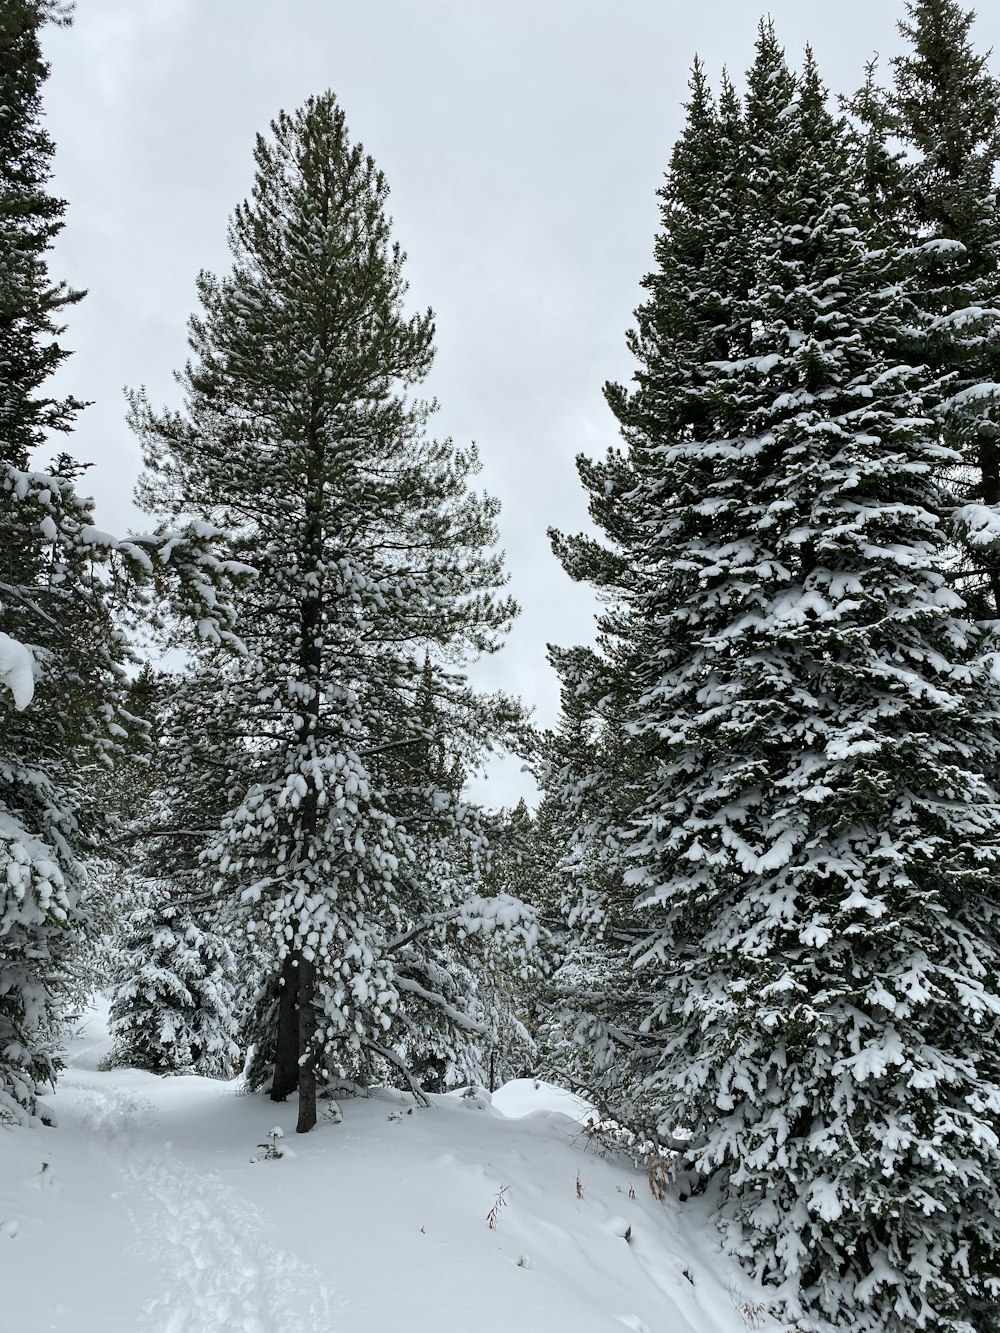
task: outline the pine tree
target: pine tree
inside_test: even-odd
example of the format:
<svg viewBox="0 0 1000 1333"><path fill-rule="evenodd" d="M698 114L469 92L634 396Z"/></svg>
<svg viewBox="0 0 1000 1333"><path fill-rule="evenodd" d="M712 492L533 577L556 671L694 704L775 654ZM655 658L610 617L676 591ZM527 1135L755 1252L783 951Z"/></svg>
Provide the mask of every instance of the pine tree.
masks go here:
<svg viewBox="0 0 1000 1333"><path fill-rule="evenodd" d="M909 153L887 219L915 256L916 275L910 287L924 336L921 354L945 377L938 409L945 441L961 455L961 467L950 477L957 501L955 525L965 551L963 587L968 597L983 597L982 613L994 617L1000 609L1000 427L996 401L1000 393L1000 312L996 297L1000 274L1000 221L996 177L1000 156L1000 82L989 73L986 56L976 53L971 40L975 15L956 0L907 0L908 19L899 26L911 49L893 61L894 84L888 98L887 128L897 136Z"/></svg>
<svg viewBox="0 0 1000 1333"><path fill-rule="evenodd" d="M698 279L678 262L673 230L705 215L697 200L681 217L665 212L655 291L663 306L656 336L636 345L641 365L635 389L613 398L632 458L646 460L609 533L629 530L634 622L629 727L653 754L652 780L621 833L620 878L634 896L634 1005L605 1030L621 1104L677 1149L693 1174L712 1181L729 1244L759 1276L781 1284L787 1310L807 1330L832 1325L880 1333L924 1327L966 1333L996 1329L1000 1249L997 1114L1000 1107L997 793L986 775L996 770L998 698L985 641L945 577L947 497L937 479L957 459L943 451L925 405L926 377L899 361L908 315L898 272L871 238L869 201L858 191L857 141L830 112L811 57L796 81L768 24L762 27L745 103L738 246L746 246L726 324L712 333L731 353L689 361L689 295Z"/></svg>
<svg viewBox="0 0 1000 1333"><path fill-rule="evenodd" d="M496 504L469 489L479 465L475 453L427 436L428 407L413 396L432 358L432 317L404 314L403 253L390 242L385 180L360 146L352 144L336 98L327 93L273 122L269 137L257 137L254 192L231 219L232 272L198 279L202 313L192 320L183 412L158 414L137 394L132 415L147 458L146 500L156 510L219 520L235 533L234 549L259 571L240 612L247 655L216 677L220 737L210 760L242 788L206 845L203 891L231 896L233 916L271 963L260 994L278 1027L256 1035L273 1053L272 1098L299 1091L301 1132L314 1124L318 1072L336 1073L370 1057L406 1066L391 1044L416 1004L400 981L401 953L431 947L436 925L463 920L463 908L413 875L417 830L431 820L459 830L469 813L451 795L407 771L408 749L426 747L418 712L429 660L435 676L435 711L456 764L467 769L486 747L513 734L518 712L507 700L477 697L455 667L472 654L495 649L515 607L496 593L505 578L494 551ZM454 1009L439 992L430 1000L445 1014Z"/></svg>
<svg viewBox="0 0 1000 1333"><path fill-rule="evenodd" d="M226 939L200 926L189 908L176 906L171 900L172 884L163 885L150 884L150 901L130 915L119 956L110 1021L113 1063L160 1073L194 1073L225 1079L233 1074L239 1051L237 1041L236 964Z"/></svg>
<svg viewBox="0 0 1000 1333"><path fill-rule="evenodd" d="M110 944L112 991L110 1018L114 1063L163 1074L192 1072L214 1077L231 1077L238 1054L240 1010L236 961L229 944L197 895L198 855L203 839L178 836L177 831L201 826L210 813L225 808L217 783L184 788L188 804L170 800L172 768L189 750L192 732L202 733L212 713L209 699L198 709L196 684L185 677L154 672L147 664L128 688L125 707L131 734L111 775L109 801L121 824L116 844L124 853L118 875ZM178 746L177 736L186 731L187 744Z"/></svg>
<svg viewBox="0 0 1000 1333"><path fill-rule="evenodd" d="M4 715L4 753L0 761L0 1117L22 1121L34 1113L36 1092L56 1077L62 1020L90 989L85 962L92 911L105 893L103 847L110 827L98 797L124 740L125 618L149 601L171 595L182 613L197 617L207 638L232 639L225 582L233 571L213 553L217 530L206 524L119 541L95 527L92 503L76 489L84 467L64 452L44 471L33 469L33 454L55 432L67 432L81 403L77 399L46 396L45 381L64 359L59 318L82 294L48 279L47 251L62 225L63 203L47 193L52 144L40 124L40 89L48 70L39 52L39 27L48 18L60 18L59 4L12 0L0 12L0 428L0 708Z"/></svg>

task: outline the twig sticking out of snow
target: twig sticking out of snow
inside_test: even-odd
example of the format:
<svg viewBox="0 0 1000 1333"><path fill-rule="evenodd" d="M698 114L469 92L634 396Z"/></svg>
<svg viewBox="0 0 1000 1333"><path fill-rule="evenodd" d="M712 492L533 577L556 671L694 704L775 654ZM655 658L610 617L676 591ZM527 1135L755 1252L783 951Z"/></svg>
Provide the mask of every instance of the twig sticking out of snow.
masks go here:
<svg viewBox="0 0 1000 1333"><path fill-rule="evenodd" d="M489 1229L493 1230L497 1228L499 1212L507 1203L506 1197L509 1187L503 1184L500 1189L492 1206L486 1217Z"/></svg>

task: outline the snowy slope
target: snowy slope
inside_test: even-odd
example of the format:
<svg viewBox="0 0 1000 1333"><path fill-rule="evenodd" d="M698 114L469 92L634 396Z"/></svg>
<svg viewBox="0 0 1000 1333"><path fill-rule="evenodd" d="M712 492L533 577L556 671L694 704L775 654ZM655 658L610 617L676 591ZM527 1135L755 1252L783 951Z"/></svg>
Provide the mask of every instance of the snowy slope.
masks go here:
<svg viewBox="0 0 1000 1333"><path fill-rule="evenodd" d="M3 1333L229 1333L616 1333L737 1333L751 1325L735 1308L731 1292L750 1297L747 1281L718 1257L713 1238L690 1205L679 1215L650 1196L643 1173L599 1159L577 1119L587 1108L568 1093L521 1079L490 1098L435 1097L431 1109L414 1108L409 1095L385 1093L344 1102L342 1123L322 1122L310 1136L294 1136L295 1107L237 1095L234 1086L196 1077L161 1079L135 1071L98 1071L107 1043L100 1016L91 1017L70 1051L71 1065L51 1103L60 1128L0 1131L0 1269ZM281 1160L252 1160L272 1125L285 1129ZM505 1201L491 1230L486 1217L505 1185Z"/></svg>

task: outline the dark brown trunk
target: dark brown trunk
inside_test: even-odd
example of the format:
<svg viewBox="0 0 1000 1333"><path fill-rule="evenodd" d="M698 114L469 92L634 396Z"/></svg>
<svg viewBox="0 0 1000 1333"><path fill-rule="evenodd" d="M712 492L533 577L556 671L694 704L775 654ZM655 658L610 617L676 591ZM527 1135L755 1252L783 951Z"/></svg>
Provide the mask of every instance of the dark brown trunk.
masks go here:
<svg viewBox="0 0 1000 1333"><path fill-rule="evenodd" d="M283 961L279 1001L277 1042L274 1074L270 1096L272 1100L282 1102L298 1087L299 1071L298 1059L299 1049L299 1028L297 998L299 980L296 954L288 953Z"/></svg>
<svg viewBox="0 0 1000 1333"><path fill-rule="evenodd" d="M320 720L320 705L323 670L323 598L325 473L324 444L321 423L326 381L319 377L314 384L307 440L309 446L303 553L303 568L313 576L301 603L299 665L302 682L308 687L298 739L303 751L315 754ZM299 954L297 960L297 1082L299 1101L296 1133L309 1132L316 1123L316 1066L317 1054L315 1005L316 965ZM311 781L300 806L299 825L302 856L311 857L318 826L318 793Z"/></svg>
<svg viewBox="0 0 1000 1333"><path fill-rule="evenodd" d="M299 1023L299 1046L302 1054L298 1069L298 1118L296 1128L297 1133L309 1132L315 1125L317 1118L317 1097L314 1044L315 1032L315 1015L313 1002L315 979L315 965L301 958L299 965L298 1011Z"/></svg>
<svg viewBox="0 0 1000 1333"><path fill-rule="evenodd" d="M981 488L982 503L989 506L996 506L1000 500L1000 448L993 438L980 436L978 450L978 459L982 479ZM993 565L989 577L991 590L993 597L993 610L995 614L1000 612L1000 572ZM991 555L991 561L995 558Z"/></svg>

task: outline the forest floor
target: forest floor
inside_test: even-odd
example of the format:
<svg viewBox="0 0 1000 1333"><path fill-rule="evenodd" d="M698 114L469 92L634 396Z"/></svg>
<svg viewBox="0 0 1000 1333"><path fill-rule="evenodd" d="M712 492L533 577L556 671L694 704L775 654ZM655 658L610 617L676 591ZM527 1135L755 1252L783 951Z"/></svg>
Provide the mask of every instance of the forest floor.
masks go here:
<svg viewBox="0 0 1000 1333"><path fill-rule="evenodd" d="M0 1130L0 1323L5 1333L480 1333L733 1333L779 1326L752 1308L758 1297L740 1271L724 1260L696 1202L679 1208L652 1198L644 1171L602 1157L581 1123L586 1107L569 1093L533 1080L516 1080L490 1095L432 1097L430 1108L416 1107L410 1095L387 1091L341 1102L342 1121L324 1120L307 1137L294 1135L295 1106L238 1094L236 1085L195 1077L161 1078L134 1070L100 1071L108 1046L103 1012L96 1010L81 1026L67 1053L68 1067L50 1104L59 1127ZM281 1158L266 1159L262 1146L276 1126Z"/></svg>

